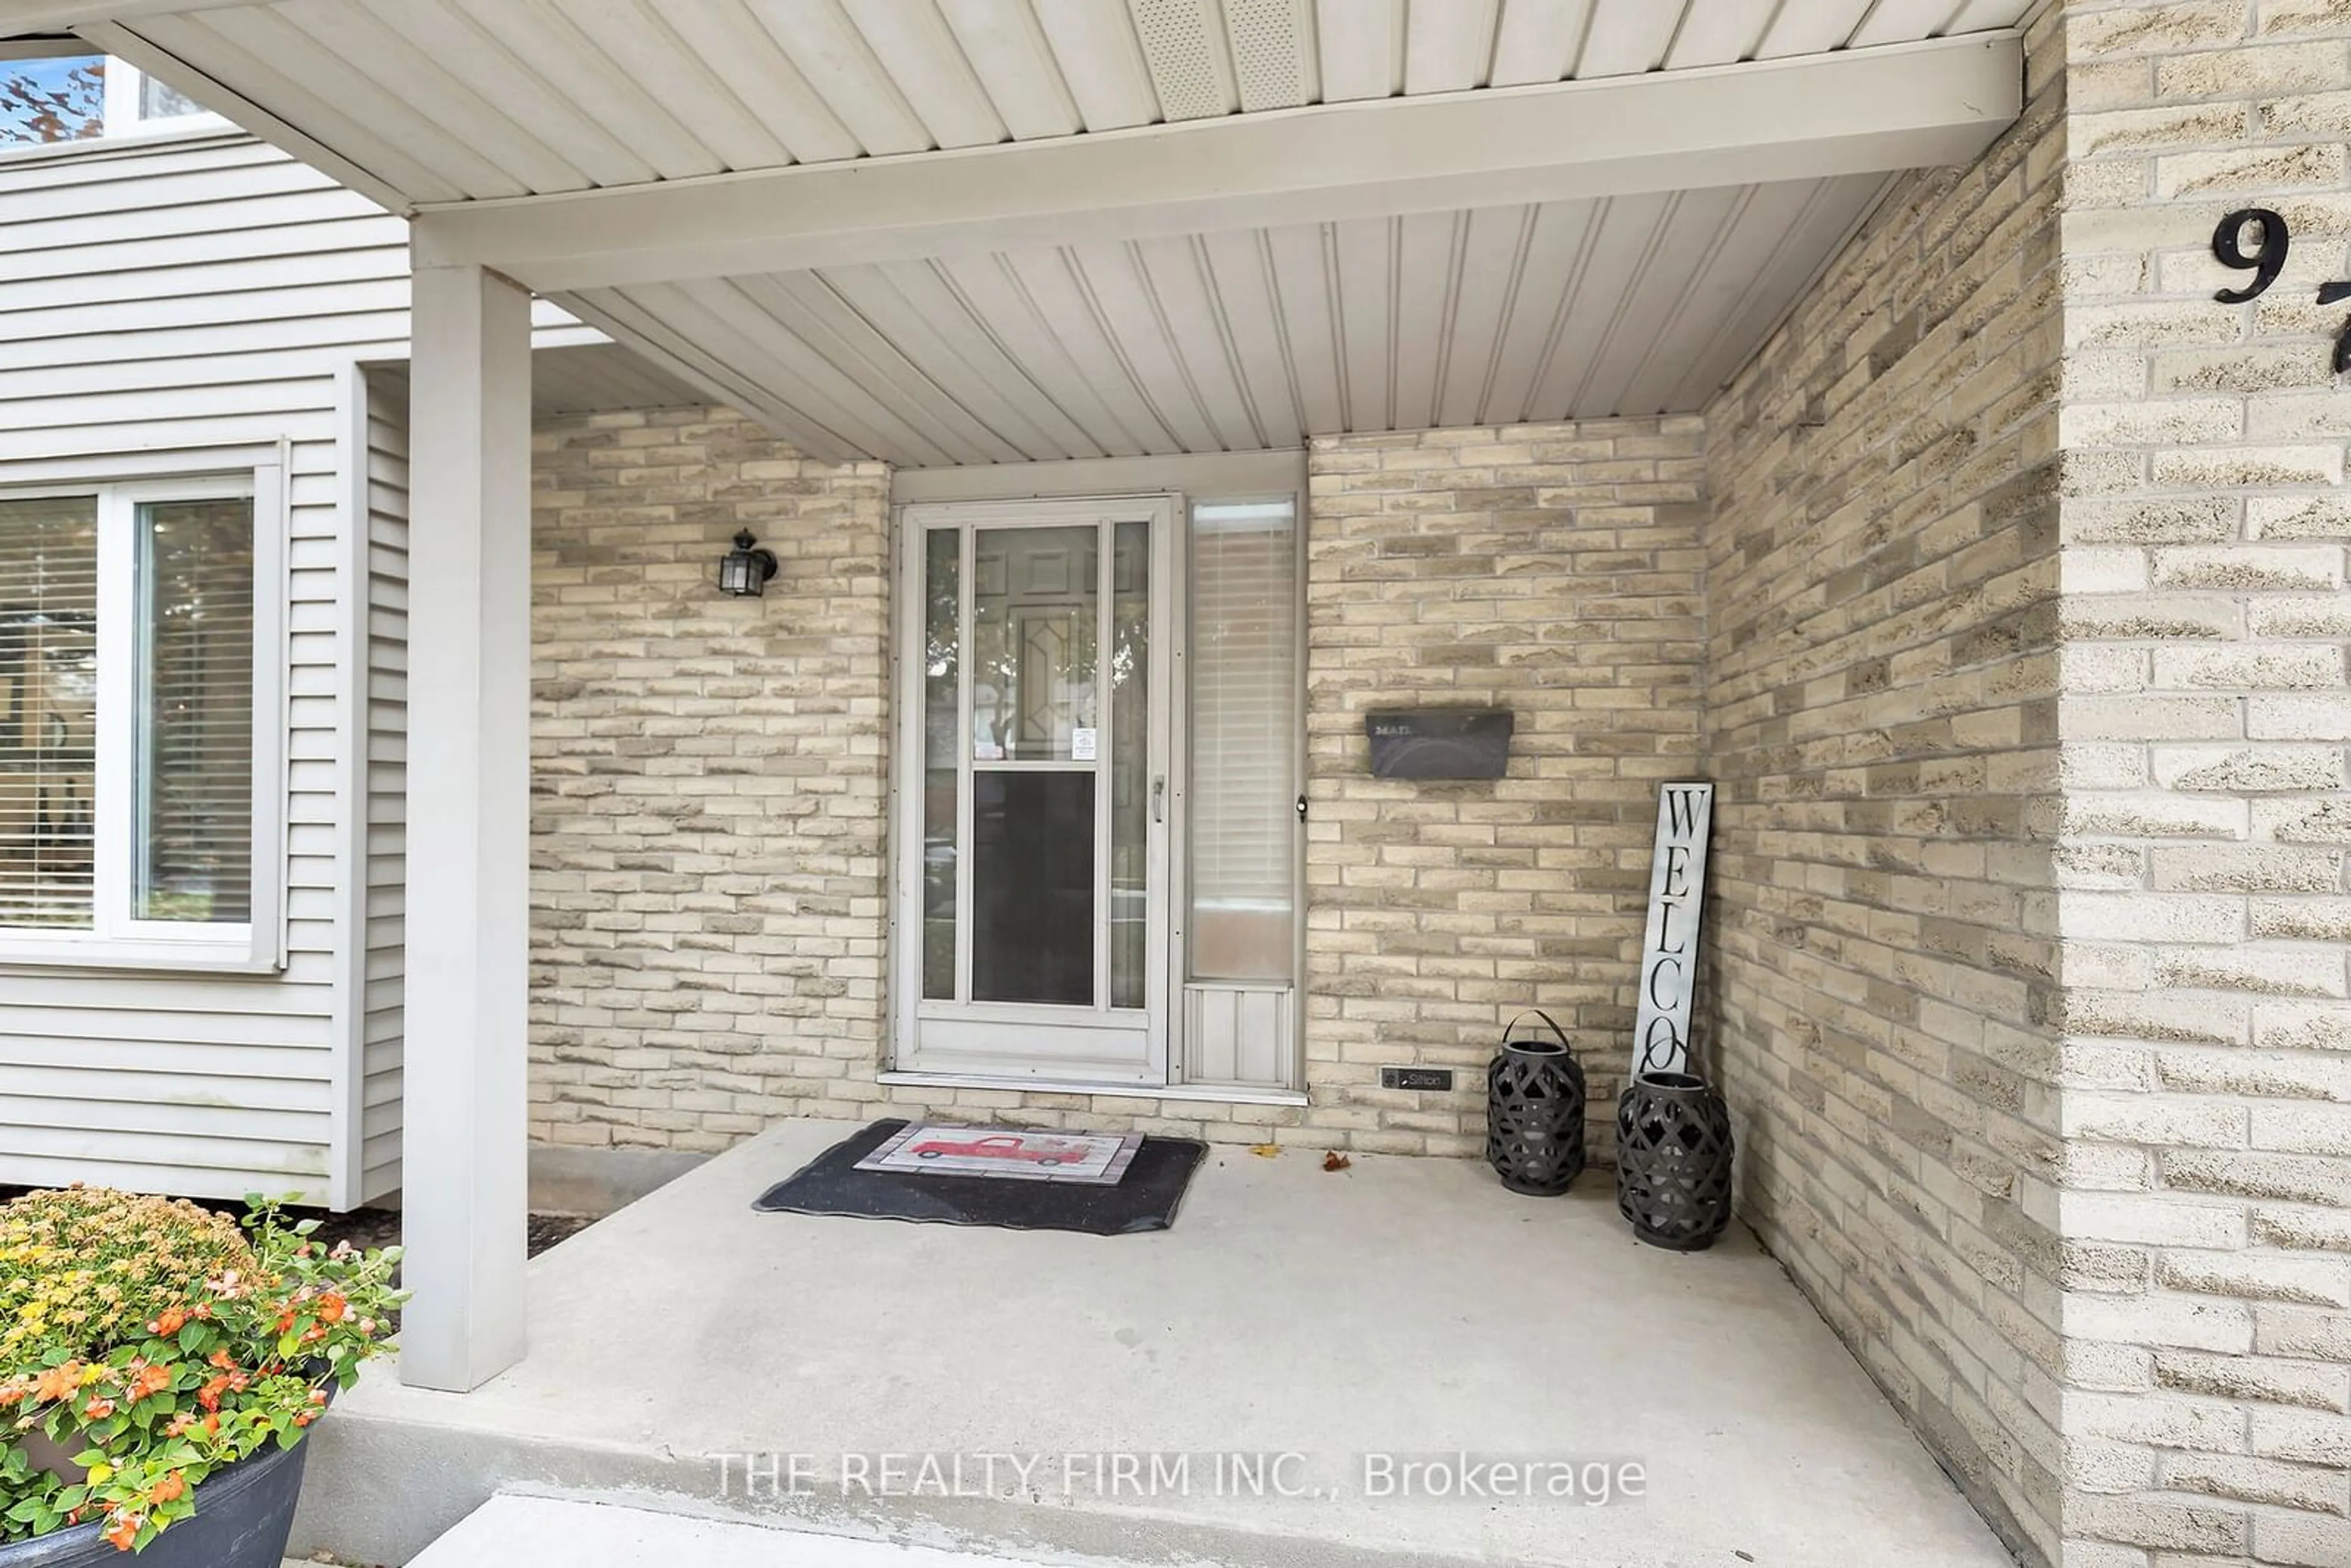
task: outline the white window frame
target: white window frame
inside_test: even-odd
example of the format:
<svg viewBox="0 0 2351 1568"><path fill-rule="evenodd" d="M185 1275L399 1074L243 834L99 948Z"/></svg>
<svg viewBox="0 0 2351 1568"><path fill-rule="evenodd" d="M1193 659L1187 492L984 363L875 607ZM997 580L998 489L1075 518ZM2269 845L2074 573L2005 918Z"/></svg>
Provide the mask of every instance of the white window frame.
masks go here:
<svg viewBox="0 0 2351 1568"><path fill-rule="evenodd" d="M212 131L233 128L230 121L214 112L201 109L185 114L151 119L141 114L142 89L150 75L117 56L105 56L104 135L98 140L104 142L126 136L166 134L185 131Z"/></svg>
<svg viewBox="0 0 2351 1568"><path fill-rule="evenodd" d="M214 470L0 486L0 500L96 496L98 504L98 657L92 860L92 926L78 932L0 925L0 966L264 972L282 967L287 873L285 851L287 602L287 506L282 461L226 472ZM141 504L241 497L252 502L254 537L253 798L249 924L144 921L133 918L138 674L137 520Z"/></svg>

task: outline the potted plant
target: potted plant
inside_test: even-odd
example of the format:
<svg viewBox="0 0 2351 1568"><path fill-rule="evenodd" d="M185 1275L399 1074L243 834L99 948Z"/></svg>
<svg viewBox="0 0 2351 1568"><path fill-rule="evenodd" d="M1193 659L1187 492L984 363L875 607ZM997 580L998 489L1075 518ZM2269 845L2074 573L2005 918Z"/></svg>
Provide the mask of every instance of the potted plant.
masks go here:
<svg viewBox="0 0 2351 1568"><path fill-rule="evenodd" d="M399 1249L362 1252L315 1243L316 1219L287 1225L275 1207L256 1199L244 1232L230 1218L187 1202L82 1186L28 1194L0 1207L0 1407L11 1424L0 1456L0 1568L66 1568L143 1552L147 1568L277 1568L285 1552L309 1428L378 1348L402 1296L392 1286Z"/></svg>

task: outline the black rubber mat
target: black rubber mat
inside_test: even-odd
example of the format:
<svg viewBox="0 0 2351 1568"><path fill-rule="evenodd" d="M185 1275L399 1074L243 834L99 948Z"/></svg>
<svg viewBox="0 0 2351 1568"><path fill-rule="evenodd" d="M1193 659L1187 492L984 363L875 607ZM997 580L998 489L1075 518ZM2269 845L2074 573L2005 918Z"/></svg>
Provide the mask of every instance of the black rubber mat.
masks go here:
<svg viewBox="0 0 2351 1568"><path fill-rule="evenodd" d="M754 1201L754 1209L1023 1229L1057 1229L1107 1236L1169 1229L1189 1181L1206 1154L1206 1145L1194 1140L1146 1136L1121 1182L1107 1186L855 1170L855 1164L908 1124L903 1118L877 1121L833 1146Z"/></svg>

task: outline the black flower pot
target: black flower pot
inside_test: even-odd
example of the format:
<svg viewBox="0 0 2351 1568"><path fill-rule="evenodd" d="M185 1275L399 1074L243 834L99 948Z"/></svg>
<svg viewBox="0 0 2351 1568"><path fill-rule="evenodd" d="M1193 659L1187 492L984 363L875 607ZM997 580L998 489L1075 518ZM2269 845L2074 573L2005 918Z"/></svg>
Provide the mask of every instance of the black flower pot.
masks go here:
<svg viewBox="0 0 2351 1568"><path fill-rule="evenodd" d="M1706 1081L1686 1073L1654 1072L1639 1074L1620 1098L1617 1117L1619 1210L1641 1241L1670 1249L1693 1250L1709 1247L1726 1228L1731 1215L1734 1145L1730 1117L1721 1094Z"/></svg>
<svg viewBox="0 0 2351 1568"><path fill-rule="evenodd" d="M125 1568L135 1563L138 1568L277 1568L284 1559L310 1444L306 1440L287 1450L269 1444L246 1459L214 1472L194 1490L195 1513L162 1531L147 1549L134 1556L121 1552L102 1538L103 1521L0 1547L0 1568Z"/></svg>
<svg viewBox="0 0 2351 1568"><path fill-rule="evenodd" d="M1585 1076L1557 1025L1539 1012L1555 1038L1547 1040L1505 1040L1488 1071L1489 1111L1488 1160L1510 1191L1540 1196L1564 1194L1584 1166Z"/></svg>

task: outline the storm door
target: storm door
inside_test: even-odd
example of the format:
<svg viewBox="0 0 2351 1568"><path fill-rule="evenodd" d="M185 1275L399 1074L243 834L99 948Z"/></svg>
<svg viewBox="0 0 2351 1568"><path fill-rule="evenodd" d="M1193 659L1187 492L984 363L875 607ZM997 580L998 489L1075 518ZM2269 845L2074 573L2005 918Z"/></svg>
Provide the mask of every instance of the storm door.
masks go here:
<svg viewBox="0 0 2351 1568"><path fill-rule="evenodd" d="M1166 1082L1174 785L1167 560L1177 511L1173 497L1123 501L994 503L907 508L903 542L897 961L898 1068L1088 1085Z"/></svg>

